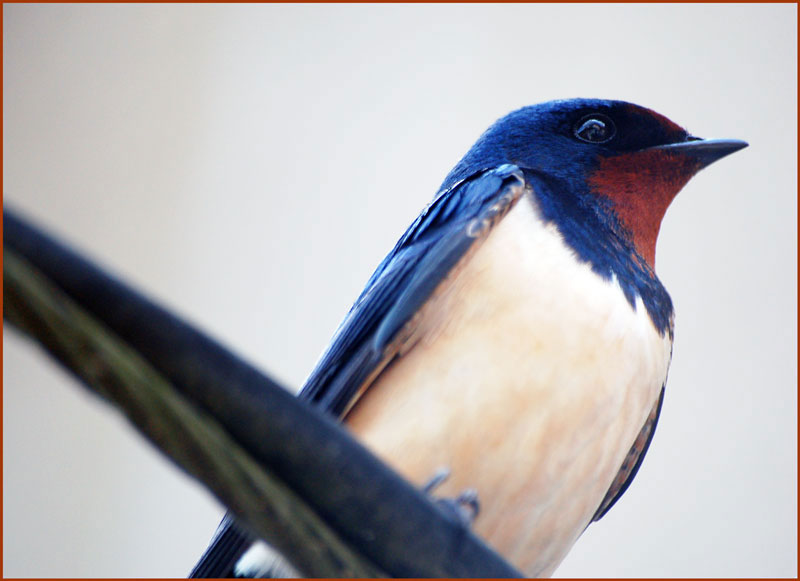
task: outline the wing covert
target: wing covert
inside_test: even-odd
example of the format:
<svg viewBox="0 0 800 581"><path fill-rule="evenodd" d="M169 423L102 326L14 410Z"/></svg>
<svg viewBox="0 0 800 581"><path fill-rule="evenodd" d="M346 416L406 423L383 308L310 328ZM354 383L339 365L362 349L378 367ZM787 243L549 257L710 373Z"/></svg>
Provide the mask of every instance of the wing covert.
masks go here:
<svg viewBox="0 0 800 581"><path fill-rule="evenodd" d="M505 165L479 172L437 195L408 229L372 275L363 291L343 321L298 396L311 401L338 416L344 415L358 397L397 354L405 337L413 333L414 316L452 269L475 243L485 238L492 226L516 203L526 186L522 172L514 165Z"/></svg>

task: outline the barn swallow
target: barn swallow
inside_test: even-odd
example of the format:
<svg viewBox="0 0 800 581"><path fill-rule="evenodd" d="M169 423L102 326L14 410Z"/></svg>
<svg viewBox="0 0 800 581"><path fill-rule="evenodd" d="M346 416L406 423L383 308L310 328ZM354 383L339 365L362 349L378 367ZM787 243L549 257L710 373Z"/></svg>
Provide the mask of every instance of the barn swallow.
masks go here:
<svg viewBox="0 0 800 581"><path fill-rule="evenodd" d="M515 110L492 125L446 177L439 191L374 272L298 395L338 416L369 449L413 483L421 486L444 466L451 476L435 491L448 497L470 488L478 492L481 510L472 524L474 532L517 568L530 577L550 576L586 527L603 516L630 485L653 437L664 394L673 341L673 304L654 271L657 233L669 204L694 174L711 163L748 145L740 140L701 140L652 110L622 101L578 99L548 102ZM250 548L254 539L227 517L192 575L215 576L264 573L254 562L262 549Z"/></svg>

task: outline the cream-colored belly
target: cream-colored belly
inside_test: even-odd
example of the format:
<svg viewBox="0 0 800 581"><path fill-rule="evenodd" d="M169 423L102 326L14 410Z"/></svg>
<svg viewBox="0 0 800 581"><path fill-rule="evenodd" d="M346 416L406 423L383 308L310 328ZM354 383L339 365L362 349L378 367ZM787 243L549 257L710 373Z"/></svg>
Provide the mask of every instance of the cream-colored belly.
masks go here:
<svg viewBox="0 0 800 581"><path fill-rule="evenodd" d="M371 450L415 484L422 485L442 466L451 469L451 476L435 493L452 497L468 487L478 490L481 508L473 530L528 576L546 576L552 572L590 521L655 402L667 374L671 342L657 333L640 301L634 311L614 281L605 281L574 259L558 233L540 220L534 203L527 195L491 232L485 242L436 296L419 326L417 344L382 373L346 418L347 425Z"/></svg>

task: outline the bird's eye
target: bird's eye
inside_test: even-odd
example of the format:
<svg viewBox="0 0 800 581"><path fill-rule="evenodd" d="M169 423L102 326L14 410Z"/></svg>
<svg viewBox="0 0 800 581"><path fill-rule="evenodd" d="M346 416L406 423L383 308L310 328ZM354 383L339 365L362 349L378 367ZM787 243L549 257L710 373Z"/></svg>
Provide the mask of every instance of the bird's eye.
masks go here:
<svg viewBox="0 0 800 581"><path fill-rule="evenodd" d="M609 141L616 135L616 129L611 119L605 115L599 114L594 114L583 117L575 126L574 135L581 140L590 143L604 143Z"/></svg>

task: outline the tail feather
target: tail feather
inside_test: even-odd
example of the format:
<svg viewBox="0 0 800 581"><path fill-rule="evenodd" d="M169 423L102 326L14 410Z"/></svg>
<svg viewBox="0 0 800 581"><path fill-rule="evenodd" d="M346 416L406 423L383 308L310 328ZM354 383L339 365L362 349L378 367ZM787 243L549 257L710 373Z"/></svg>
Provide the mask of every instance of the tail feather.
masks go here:
<svg viewBox="0 0 800 581"><path fill-rule="evenodd" d="M226 514L211 540L208 547L190 573L189 578L230 578L235 576L235 567L242 556L252 545L257 539L252 535L238 526L230 515Z"/></svg>

